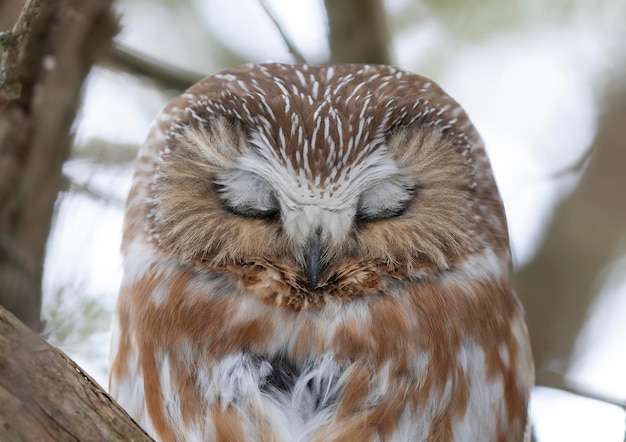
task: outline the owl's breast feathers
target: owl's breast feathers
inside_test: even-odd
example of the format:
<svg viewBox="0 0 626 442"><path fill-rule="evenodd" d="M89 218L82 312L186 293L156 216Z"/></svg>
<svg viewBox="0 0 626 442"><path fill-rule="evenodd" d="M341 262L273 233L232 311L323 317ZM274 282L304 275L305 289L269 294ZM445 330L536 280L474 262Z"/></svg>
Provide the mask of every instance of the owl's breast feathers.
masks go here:
<svg viewBox="0 0 626 442"><path fill-rule="evenodd" d="M112 392L128 410L138 409L134 417L163 440L188 440L192 435L211 440L297 440L341 440L340 435L351 435L351 440L462 440L464 434L487 435L486 440L521 440L527 421L527 404L533 375L522 310L502 278L509 274L488 250L444 274L403 284L398 277L386 282L386 291L370 290L371 296L323 297L323 303L302 309L278 308L271 304L280 302L273 283L251 276L250 291L257 287L262 296L251 296L228 277L191 266L180 266L172 261L150 265L147 271L123 287L119 316L121 334L111 380ZM376 277L364 277L364 286L381 287ZM272 300L268 305L263 289Z"/></svg>
<svg viewBox="0 0 626 442"><path fill-rule="evenodd" d="M343 300L349 300L369 293L378 292L386 285L386 281L381 279L380 266L367 263L356 262L338 267L329 277L313 287L291 266L274 263L264 259L259 259L244 263L218 267L198 265L211 269L223 271L232 276L232 280L236 282L246 292L261 298L264 303L298 312L309 309L321 309L329 302L335 302Z"/></svg>

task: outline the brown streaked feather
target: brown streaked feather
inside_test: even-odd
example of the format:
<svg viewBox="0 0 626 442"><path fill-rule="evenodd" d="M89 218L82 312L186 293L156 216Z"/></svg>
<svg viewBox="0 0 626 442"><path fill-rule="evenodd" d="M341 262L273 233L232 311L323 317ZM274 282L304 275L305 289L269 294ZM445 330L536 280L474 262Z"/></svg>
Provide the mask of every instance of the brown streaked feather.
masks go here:
<svg viewBox="0 0 626 442"><path fill-rule="evenodd" d="M160 440L276 441L288 438L295 425L304 440L337 441L405 439L431 441L474 439L518 441L525 432L533 370L523 312L511 288L508 237L504 212L480 137L459 105L428 79L387 66L298 66L272 64L238 67L206 78L172 101L157 120L137 159L135 177L127 204L123 243L125 275L118 305L119 332L110 384L139 422ZM322 273L316 284L309 284L303 265L306 248L285 226L286 201L291 211L318 204L324 211L339 212L357 201L360 193L390 177L410 187L410 199L399 215L370 222L351 219L343 236L320 236ZM221 188L232 170L255 171L280 196L280 216L258 220L228 210Z"/></svg>

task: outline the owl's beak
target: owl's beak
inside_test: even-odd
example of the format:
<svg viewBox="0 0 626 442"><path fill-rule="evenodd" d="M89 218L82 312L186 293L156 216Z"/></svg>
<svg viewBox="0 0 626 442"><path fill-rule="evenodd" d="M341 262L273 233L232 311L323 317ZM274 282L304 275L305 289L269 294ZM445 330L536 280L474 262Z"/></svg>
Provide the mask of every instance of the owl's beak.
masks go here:
<svg viewBox="0 0 626 442"><path fill-rule="evenodd" d="M317 229L307 240L305 254L305 273L308 280L309 289L314 290L319 282L321 273L323 269L321 247L322 247L321 230Z"/></svg>

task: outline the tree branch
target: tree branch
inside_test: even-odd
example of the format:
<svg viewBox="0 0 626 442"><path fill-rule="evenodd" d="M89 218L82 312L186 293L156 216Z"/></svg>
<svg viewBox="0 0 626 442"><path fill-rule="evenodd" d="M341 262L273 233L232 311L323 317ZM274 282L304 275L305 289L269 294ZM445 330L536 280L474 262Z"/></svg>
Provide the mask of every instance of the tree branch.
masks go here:
<svg viewBox="0 0 626 442"><path fill-rule="evenodd" d="M386 15L381 0L324 0L328 17L329 31L329 40L331 52L331 63L358 63L391 64L391 59L388 48L389 44L389 33L387 27Z"/></svg>
<svg viewBox="0 0 626 442"><path fill-rule="evenodd" d="M34 440L43 442L65 440L92 441L148 441L152 440L100 386L65 354L48 344L0 306L0 441Z"/></svg>
<svg viewBox="0 0 626 442"><path fill-rule="evenodd" d="M599 283L605 279L607 269L618 255L625 252L620 240L626 233L626 205L617 203L620 199L615 189L626 189L626 176L623 172L623 166L626 162L626 150L623 146L624 132L626 125L626 106L607 109L600 122L597 135L587 154L579 162L584 171L579 183L572 193L557 206L545 235L545 239L533 261L517 271L515 277L515 287L525 307L535 363L539 370L555 359L562 361L558 371L565 371L575 347L577 337L589 316L590 309L599 292Z"/></svg>
<svg viewBox="0 0 626 442"><path fill-rule="evenodd" d="M120 209L124 209L124 200L121 199L115 196L102 191L91 185L87 182L77 182L67 175L63 175L61 191L72 192L86 196L94 201L116 207Z"/></svg>
<svg viewBox="0 0 626 442"><path fill-rule="evenodd" d="M265 0L258 0L261 6L268 17L272 22L276 28L292 56L297 63L307 63L306 59L289 36L283 27L280 23L272 9L269 6Z"/></svg>
<svg viewBox="0 0 626 442"><path fill-rule="evenodd" d="M166 89L173 89L177 91L184 91L193 84L205 77L207 75L178 68L118 44L114 47L110 59L103 60L105 65L108 64L113 68L117 68L134 74L148 77Z"/></svg>
<svg viewBox="0 0 626 442"><path fill-rule="evenodd" d="M11 50L19 49L17 68L8 65L4 71L16 76L21 88L19 97L8 100L0 111L0 304L14 312L26 323L35 329L40 329L41 284L45 250L55 204L62 183L61 168L69 153L71 143L69 132L76 114L83 82L94 62L109 50L112 38L119 28L111 11L111 0L47 0L39 6L39 0L32 0L27 3L12 33L18 40L11 38ZM7 54L10 65L15 55Z"/></svg>

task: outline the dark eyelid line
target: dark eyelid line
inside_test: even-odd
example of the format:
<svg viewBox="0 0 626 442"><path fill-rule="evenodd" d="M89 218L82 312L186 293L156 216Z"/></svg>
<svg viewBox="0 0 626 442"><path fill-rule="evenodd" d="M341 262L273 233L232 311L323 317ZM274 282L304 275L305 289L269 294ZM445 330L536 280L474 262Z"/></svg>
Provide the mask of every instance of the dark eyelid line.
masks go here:
<svg viewBox="0 0 626 442"><path fill-rule="evenodd" d="M389 209L381 211L375 214L369 215L357 212L355 216L355 219L360 222L370 222L381 221L390 219L398 217L402 215L406 212L408 208L408 203L399 208Z"/></svg>
<svg viewBox="0 0 626 442"><path fill-rule="evenodd" d="M225 206L228 211L234 215L235 215L247 218L265 220L270 220L276 218L280 212L280 208L273 208L265 210L250 207L246 207L244 210L238 209L240 208L230 206L226 204Z"/></svg>
<svg viewBox="0 0 626 442"><path fill-rule="evenodd" d="M250 183L245 183L244 190L236 188L236 181L227 183L218 179L213 181L217 192L220 196L222 207L230 214L250 219L269 220L275 220L280 214L280 204L273 190L267 189L266 182L260 176L253 172L246 172L248 179L252 176L256 178L255 182L250 188ZM230 196L239 201L231 201ZM237 194L243 198L239 199L236 195Z"/></svg>
<svg viewBox="0 0 626 442"><path fill-rule="evenodd" d="M385 208L374 213L368 214L364 212L360 201L355 216L355 220L358 222L373 222L386 220L399 217L406 213L416 192L418 186L405 186L405 189L408 193L408 198L402 200L400 205L392 208Z"/></svg>

